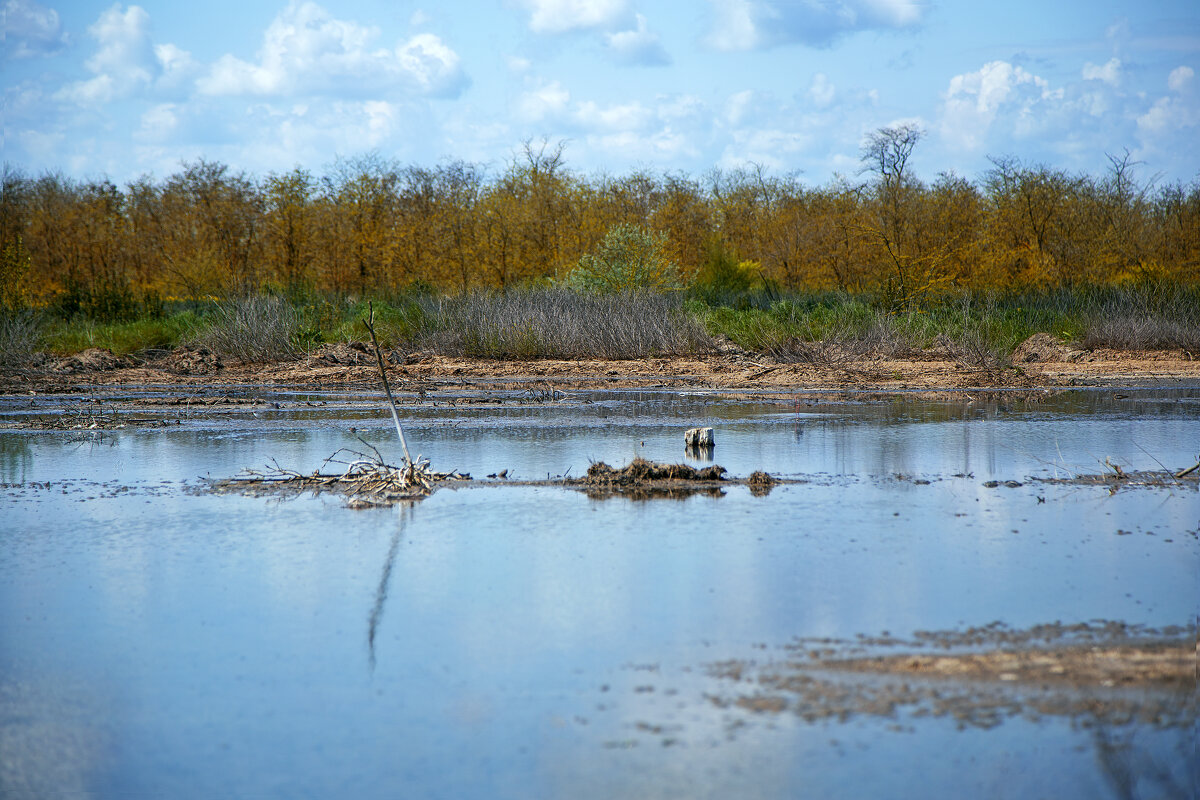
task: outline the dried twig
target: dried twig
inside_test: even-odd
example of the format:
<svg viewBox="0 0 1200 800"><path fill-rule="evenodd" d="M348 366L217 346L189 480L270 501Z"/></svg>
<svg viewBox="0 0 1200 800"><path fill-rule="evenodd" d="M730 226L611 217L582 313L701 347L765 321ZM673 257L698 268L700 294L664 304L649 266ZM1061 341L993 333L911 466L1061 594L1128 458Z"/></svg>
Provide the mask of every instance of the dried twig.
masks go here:
<svg viewBox="0 0 1200 800"><path fill-rule="evenodd" d="M1174 478L1183 478L1200 469L1200 459L1196 464L1188 468L1179 471L1174 474Z"/></svg>

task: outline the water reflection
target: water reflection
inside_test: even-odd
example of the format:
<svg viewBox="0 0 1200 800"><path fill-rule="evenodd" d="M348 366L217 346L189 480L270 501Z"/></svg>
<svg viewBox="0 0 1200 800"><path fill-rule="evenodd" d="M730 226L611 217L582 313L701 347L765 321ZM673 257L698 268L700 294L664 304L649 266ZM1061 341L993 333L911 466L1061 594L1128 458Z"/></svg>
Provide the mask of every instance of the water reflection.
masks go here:
<svg viewBox="0 0 1200 800"><path fill-rule="evenodd" d="M27 480L33 460L32 451L28 437L15 434L0 433L0 480L7 483L22 483Z"/></svg>
<svg viewBox="0 0 1200 800"><path fill-rule="evenodd" d="M656 795L863 796L1121 794L1097 760L1092 732L1058 721L1015 720L964 735L938 720L915 720L899 734L889 718L811 724L786 716L730 731L737 720L705 699L713 687L697 667L723 659L754 659L797 636L841 636L1005 622L1015 625L1107 618L1156 624L1179 623L1193 616L1200 563L1194 493L1140 489L1110 497L1101 487L1004 487L1033 473L1098 467L1107 457L1132 469L1194 464L1200 425L1193 392L1182 399L1144 393L1122 399L1092 395L982 404L801 402L775 396L746 401L655 393L600 393L517 407L424 406L405 420L412 446L440 468L529 479L585 471L592 459L620 466L635 456L678 462L684 430L702 423L717 428L713 462L742 477L756 470L801 478L760 497L737 485L719 499L695 496L675 502L598 500L549 486L445 490L404 511L354 511L335 496L304 496L287 503L183 491L201 476L227 477L270 460L307 473L357 435L396 459L395 433L378 408L279 410L266 417L199 415L169 429L106 432L101 446L83 446L61 431L0 432L4 508L0 522L0 687L46 680L114 701L86 707L69 724L106 730L104 757L61 779L65 791L81 782L107 796L426 795L490 797ZM52 706L6 706L0 697L0 733L18 754L35 753L36 735L56 723ZM1135 724L1138 746L1178 773L1182 758ZM1004 775L1002 785L979 787L976 766ZM1124 774L1148 769L1133 755Z"/></svg>
<svg viewBox="0 0 1200 800"><path fill-rule="evenodd" d="M397 527L392 536L391 541L384 563L378 586L376 591L374 604L371 609L368 620L368 658L370 670L374 672L376 664L376 652L375 643L378 627L383 614L388 595L389 586L393 567L401 539L403 528L404 515L402 510L398 516Z"/></svg>

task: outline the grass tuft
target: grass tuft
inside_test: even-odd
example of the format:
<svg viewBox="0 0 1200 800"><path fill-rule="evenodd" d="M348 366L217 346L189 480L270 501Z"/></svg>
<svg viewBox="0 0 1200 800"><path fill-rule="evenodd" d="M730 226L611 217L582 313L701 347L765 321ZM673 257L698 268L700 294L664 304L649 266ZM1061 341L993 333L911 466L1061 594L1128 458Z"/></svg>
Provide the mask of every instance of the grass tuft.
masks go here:
<svg viewBox="0 0 1200 800"><path fill-rule="evenodd" d="M300 338L304 332L301 316L295 308L277 296L253 296L226 301L217 306L206 326L195 338L195 343L205 346L222 357L249 363L292 360L303 354Z"/></svg>
<svg viewBox="0 0 1200 800"><path fill-rule="evenodd" d="M0 309L0 367L11 368L21 367L29 363L42 344L43 334L43 321L39 313L29 310L16 310Z"/></svg>

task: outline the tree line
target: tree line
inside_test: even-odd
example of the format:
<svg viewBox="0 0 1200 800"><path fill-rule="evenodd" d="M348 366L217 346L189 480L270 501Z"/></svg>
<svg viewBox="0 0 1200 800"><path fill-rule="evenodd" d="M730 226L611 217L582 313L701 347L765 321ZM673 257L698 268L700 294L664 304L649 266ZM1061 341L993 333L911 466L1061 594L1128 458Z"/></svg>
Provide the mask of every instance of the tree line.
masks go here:
<svg viewBox="0 0 1200 800"><path fill-rule="evenodd" d="M1109 156L1110 168L1102 175L1079 174L1000 156L977 182L946 172L927 182L914 174L909 159L923 132L912 125L880 129L864 140L860 172L815 187L759 168L712 171L701 177L641 170L618 176L577 174L566 166L563 145L528 144L499 172L459 160L431 166L401 165L375 155L337 161L321 176L302 168L256 177L209 160L192 161L164 180L144 177L120 187L107 179L75 180L51 171L34 177L6 164L0 200L0 303L10 307L76 296L172 297L235 296L262 292L329 292L347 295L402 291L414 286L449 293L563 281L614 227L636 225L657 237L683 283L714 279L713 264L732 259L769 287L876 294L893 307L912 307L947 292L1110 285L1154 281L1196 283L1200 278L1200 185L1143 180L1128 152Z"/></svg>

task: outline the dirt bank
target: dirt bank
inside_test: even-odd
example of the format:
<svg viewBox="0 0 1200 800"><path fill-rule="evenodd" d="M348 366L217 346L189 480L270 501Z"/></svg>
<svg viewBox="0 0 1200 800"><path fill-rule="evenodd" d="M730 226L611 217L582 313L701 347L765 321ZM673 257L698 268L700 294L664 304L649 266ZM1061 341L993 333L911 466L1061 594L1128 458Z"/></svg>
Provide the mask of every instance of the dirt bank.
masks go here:
<svg viewBox="0 0 1200 800"><path fill-rule="evenodd" d="M594 359L513 361L455 358L423 353L392 356L388 374L398 393L422 396L439 390L540 388L544 390L669 387L745 391L769 390L947 392L969 395L979 391L1046 389L1085 386L1164 386L1200 383L1200 362L1183 351L1071 351L1061 348L1030 352L1018 350L1011 367L983 371L934 353L907 358L867 357L830 364L780 363L747 352L623 361ZM95 350L18 369L0 369L0 393L56 392L82 387L163 386L248 386L330 389L378 386L378 373L357 348L339 344L297 361L266 364L224 363L207 353L178 352L147 360L115 357L105 351Z"/></svg>

